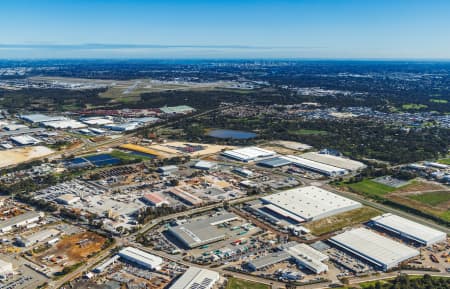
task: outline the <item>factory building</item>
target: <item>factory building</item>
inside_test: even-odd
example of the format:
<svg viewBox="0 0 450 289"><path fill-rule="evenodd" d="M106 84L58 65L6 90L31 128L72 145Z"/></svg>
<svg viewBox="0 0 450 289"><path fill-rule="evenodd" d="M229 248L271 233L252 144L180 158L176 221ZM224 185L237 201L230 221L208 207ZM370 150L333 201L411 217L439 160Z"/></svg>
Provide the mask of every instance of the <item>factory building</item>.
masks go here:
<svg viewBox="0 0 450 289"><path fill-rule="evenodd" d="M121 132L126 131L130 131L138 128L139 127L139 123L131 122L130 123L116 124L110 124L103 126L106 128L113 131L117 131Z"/></svg>
<svg viewBox="0 0 450 289"><path fill-rule="evenodd" d="M292 163L291 161L285 158L279 157L275 157L273 158L265 159L258 162L258 165L270 168L275 168L284 166L288 165Z"/></svg>
<svg viewBox="0 0 450 289"><path fill-rule="evenodd" d="M397 266L402 262L419 255L418 251L400 243L371 231L364 228L356 228L342 233L329 239L330 243L334 244L341 249L349 252L372 264L376 267L385 271Z"/></svg>
<svg viewBox="0 0 450 289"><path fill-rule="evenodd" d="M219 273L210 270L194 267L190 267L169 289L211 289L214 285L220 278Z"/></svg>
<svg viewBox="0 0 450 289"><path fill-rule="evenodd" d="M355 209L360 208L361 204L360 203L338 195L315 186L308 186L288 190L275 194L270 195L262 198L262 203L271 204L274 206L264 206L268 209L277 214L285 215L290 217L295 216L298 221L311 221L320 219Z"/></svg>
<svg viewBox="0 0 450 289"><path fill-rule="evenodd" d="M22 227L32 223L35 223L39 221L44 215L45 214L41 212L37 212L31 211L33 212L27 212L23 214L13 217L0 223L0 232L3 233L11 231L14 228Z"/></svg>
<svg viewBox="0 0 450 289"><path fill-rule="evenodd" d="M445 241L447 237L446 233L439 231L429 227L409 220L390 213L388 213L371 219L375 226L383 229L393 233L401 237L418 243L427 246L440 242Z"/></svg>
<svg viewBox="0 0 450 289"><path fill-rule="evenodd" d="M284 245L284 251L292 257L299 267L303 267L308 269L316 274L320 274L328 271L328 266L322 262L329 260L328 256L305 244L301 244L294 242Z"/></svg>
<svg viewBox="0 0 450 289"><path fill-rule="evenodd" d="M217 163L206 161L201 160L197 162L196 162L193 167L197 169L207 170L214 169L217 165Z"/></svg>
<svg viewBox="0 0 450 289"><path fill-rule="evenodd" d="M163 259L157 256L150 254L138 249L131 247L126 247L119 251L118 255L122 258L130 262L135 263L145 268L147 268L151 270L160 270L163 262Z"/></svg>
<svg viewBox="0 0 450 289"><path fill-rule="evenodd" d="M109 259L101 264L95 268L94 268L93 272L96 273L101 273L107 268L111 265L118 261L118 260L120 257L119 255L115 255Z"/></svg>
<svg viewBox="0 0 450 289"><path fill-rule="evenodd" d="M9 139L18 145L24 146L25 145L34 145L40 143L41 141L31 136L27 135L21 135L17 136L13 136Z"/></svg>
<svg viewBox="0 0 450 289"><path fill-rule="evenodd" d="M174 165L166 165L168 166L164 166L157 168L157 172L161 173L162 174L167 175L175 172L178 171L178 167Z"/></svg>
<svg viewBox="0 0 450 289"><path fill-rule="evenodd" d="M169 205L169 202L158 194L156 193L147 193L149 194L144 194L143 199L143 201L151 206L159 207L165 205Z"/></svg>
<svg viewBox="0 0 450 289"><path fill-rule="evenodd" d="M169 193L173 196L180 200L189 205L196 206L198 206L202 204L203 202L203 200L198 197L191 194L187 192L177 188L172 188L167 192Z"/></svg>
<svg viewBox="0 0 450 289"><path fill-rule="evenodd" d="M358 161L356 161L346 158L338 156L327 154L323 154L315 152L311 152L300 155L301 158L306 159L339 168L344 169L351 172L363 170L366 166L366 165Z"/></svg>
<svg viewBox="0 0 450 289"><path fill-rule="evenodd" d="M236 160L244 162L258 161L258 160L275 156L276 154L275 152L256 147L245 147L247 148L243 148L232 150L228 150L222 153L223 156Z"/></svg>
<svg viewBox="0 0 450 289"><path fill-rule="evenodd" d="M76 196L72 194L65 194L61 195L55 199L58 203L66 205L71 205L77 203L79 200L80 202L80 197Z"/></svg>
<svg viewBox="0 0 450 289"><path fill-rule="evenodd" d="M113 122L112 118L107 116L105 117L92 117L80 118L80 121L88 125L96 125L100 126L103 125L112 124Z"/></svg>
<svg viewBox="0 0 450 289"><path fill-rule="evenodd" d="M347 170L326 164L310 160L296 156L292 155L287 155L289 156L283 156L282 158L301 168L330 177L335 177L344 175L349 174Z"/></svg>
<svg viewBox="0 0 450 289"><path fill-rule="evenodd" d="M61 116L49 116L42 114L31 114L29 115L20 115L19 117L24 120L28 122L35 123L41 123L53 121L66 120L66 118Z"/></svg>
<svg viewBox="0 0 450 289"><path fill-rule="evenodd" d="M78 121L70 119L66 119L64 120L60 120L44 122L43 123L44 126L55 129L78 129L87 127L87 125Z"/></svg>
<svg viewBox="0 0 450 289"><path fill-rule="evenodd" d="M25 237L19 237L17 240L17 244L20 246L24 247L28 247L34 245L38 243L46 240L50 238L55 237L59 235L60 231L59 231L55 229L47 229L45 230L39 231L29 236Z"/></svg>
<svg viewBox="0 0 450 289"><path fill-rule="evenodd" d="M250 269L254 271L256 271L261 270L273 265L289 260L292 256L286 252L282 251L277 251L261 257L257 258L253 260L247 264Z"/></svg>
<svg viewBox="0 0 450 289"><path fill-rule="evenodd" d="M13 267L11 262L3 261L5 260L0 259L0 276L4 276L8 275L13 274Z"/></svg>
<svg viewBox="0 0 450 289"><path fill-rule="evenodd" d="M230 213L226 213L210 217L211 218L197 220L173 227L172 227L167 231L171 234L185 246L188 248L195 248L204 245L219 241L225 238L226 236L225 232L221 231L217 226L223 223L228 222L235 220L239 218L237 215Z"/></svg>

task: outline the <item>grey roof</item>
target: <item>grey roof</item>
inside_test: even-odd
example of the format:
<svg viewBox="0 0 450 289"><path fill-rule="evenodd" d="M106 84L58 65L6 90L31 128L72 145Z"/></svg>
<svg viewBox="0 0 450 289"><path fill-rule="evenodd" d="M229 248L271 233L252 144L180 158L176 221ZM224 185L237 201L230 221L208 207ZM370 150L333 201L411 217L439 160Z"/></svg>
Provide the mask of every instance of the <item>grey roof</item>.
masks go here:
<svg viewBox="0 0 450 289"><path fill-rule="evenodd" d="M190 267L169 289L195 289L193 288L201 289L205 289L210 288L220 279L219 273L210 270L194 267Z"/></svg>
<svg viewBox="0 0 450 289"><path fill-rule="evenodd" d="M31 211L11 218L7 220L0 223L0 230L9 227L14 226L24 221L35 218L40 217L42 213L33 211Z"/></svg>
<svg viewBox="0 0 450 289"><path fill-rule="evenodd" d="M274 264L276 264L287 260L291 258L290 254L284 251L278 251L259 258L253 260L249 263L252 268L253 266L253 269L258 270Z"/></svg>
<svg viewBox="0 0 450 289"><path fill-rule="evenodd" d="M270 167L279 167L291 164L291 161L288 160L283 158L277 157L274 158L266 159L258 162L258 164L263 166Z"/></svg>

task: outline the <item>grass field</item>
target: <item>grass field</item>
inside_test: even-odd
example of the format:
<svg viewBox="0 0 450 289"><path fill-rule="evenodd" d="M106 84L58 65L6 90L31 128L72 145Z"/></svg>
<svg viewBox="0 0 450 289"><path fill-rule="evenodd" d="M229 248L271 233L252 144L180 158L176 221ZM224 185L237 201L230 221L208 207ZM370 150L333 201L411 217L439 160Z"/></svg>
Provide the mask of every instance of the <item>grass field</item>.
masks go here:
<svg viewBox="0 0 450 289"><path fill-rule="evenodd" d="M418 110L429 107L427 105L419 104L410 103L408 104L403 104L402 107L403 110Z"/></svg>
<svg viewBox="0 0 450 289"><path fill-rule="evenodd" d="M269 289L272 288L268 285L245 280L236 278L230 278L229 277L228 282L226 289Z"/></svg>
<svg viewBox="0 0 450 289"><path fill-rule="evenodd" d="M386 185L375 182L367 179L360 182L346 185L353 191L371 197L380 197L397 189Z"/></svg>
<svg viewBox="0 0 450 289"><path fill-rule="evenodd" d="M450 158L446 158L438 160L438 162L443 164L450 165Z"/></svg>
<svg viewBox="0 0 450 289"><path fill-rule="evenodd" d="M139 160L143 161L151 159L150 157L146 157L145 155L133 154L120 151L116 150L114 150L114 151L110 153L110 155L116 158L123 160Z"/></svg>
<svg viewBox="0 0 450 289"><path fill-rule="evenodd" d="M448 103L448 101L444 99L431 99L428 101L435 103L439 103L443 104Z"/></svg>
<svg viewBox="0 0 450 289"><path fill-rule="evenodd" d="M329 132L326 131L320 130L300 129L298 129L300 130L289 131L289 133L297 135L325 135Z"/></svg>
<svg viewBox="0 0 450 289"><path fill-rule="evenodd" d="M450 193L445 191L440 191L442 192L431 192L408 196L412 199L428 205L434 206L450 201Z"/></svg>
<svg viewBox="0 0 450 289"><path fill-rule="evenodd" d="M358 209L336 215L312 222L306 225L306 226L314 235L318 236L337 231L341 229L346 227L351 226L365 222L378 215L382 214L382 212L370 207L363 207Z"/></svg>

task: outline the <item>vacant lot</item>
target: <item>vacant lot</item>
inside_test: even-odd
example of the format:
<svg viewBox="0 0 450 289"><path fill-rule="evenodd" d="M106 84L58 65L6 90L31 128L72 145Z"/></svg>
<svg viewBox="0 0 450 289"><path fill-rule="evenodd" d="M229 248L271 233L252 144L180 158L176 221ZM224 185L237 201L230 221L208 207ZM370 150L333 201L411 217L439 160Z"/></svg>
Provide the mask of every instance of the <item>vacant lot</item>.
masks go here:
<svg viewBox="0 0 450 289"><path fill-rule="evenodd" d="M450 192L448 191L440 191L436 192L431 192L414 195L412 195L408 196L412 199L420 202L426 204L433 206L440 205L444 204L450 201Z"/></svg>
<svg viewBox="0 0 450 289"><path fill-rule="evenodd" d="M351 191L365 195L371 197L378 197L383 196L387 194L396 190L395 188L382 184L367 179L360 182L355 183L351 184L348 185Z"/></svg>
<svg viewBox="0 0 450 289"><path fill-rule="evenodd" d="M320 130L302 129L298 129L300 130L290 131L288 132L295 135L325 135L329 132L321 130Z"/></svg>
<svg viewBox="0 0 450 289"><path fill-rule="evenodd" d="M269 289L272 288L268 285L245 280L236 278L229 278L228 280L227 289Z"/></svg>
<svg viewBox="0 0 450 289"><path fill-rule="evenodd" d="M361 208L346 212L319 220L312 222L304 226L311 230L311 233L317 236L337 231L344 228L365 222L376 216L380 215L382 212L370 207L363 207Z"/></svg>

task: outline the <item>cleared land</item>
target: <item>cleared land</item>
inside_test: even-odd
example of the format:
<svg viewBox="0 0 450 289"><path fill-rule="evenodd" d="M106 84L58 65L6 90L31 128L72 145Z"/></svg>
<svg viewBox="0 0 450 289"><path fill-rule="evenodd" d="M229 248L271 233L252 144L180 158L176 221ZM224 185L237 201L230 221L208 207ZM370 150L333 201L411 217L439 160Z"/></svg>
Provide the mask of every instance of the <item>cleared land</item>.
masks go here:
<svg viewBox="0 0 450 289"><path fill-rule="evenodd" d="M226 289L269 289L272 288L268 285L245 280L236 278L229 278L228 281Z"/></svg>
<svg viewBox="0 0 450 289"><path fill-rule="evenodd" d="M306 224L305 227L312 231L311 233L318 236L337 231L344 228L365 222L376 216L380 215L382 212L373 208L369 207L363 207L358 209L343 213L333 216L329 217Z"/></svg>
<svg viewBox="0 0 450 289"><path fill-rule="evenodd" d="M0 151L0 167L4 167L17 164L31 160L37 158L43 157L51 154L54 152L52 149L42 146L34 146L32 147L28 147L13 149L2 151Z"/></svg>
<svg viewBox="0 0 450 289"><path fill-rule="evenodd" d="M396 190L395 188L366 179L360 182L349 184L347 186L351 191L365 195L371 197L378 197L383 196L387 194Z"/></svg>
<svg viewBox="0 0 450 289"><path fill-rule="evenodd" d="M412 199L420 202L426 204L433 206L440 205L442 204L450 201L450 192L448 191L440 191L436 192L430 192L421 194L413 195L408 196Z"/></svg>

